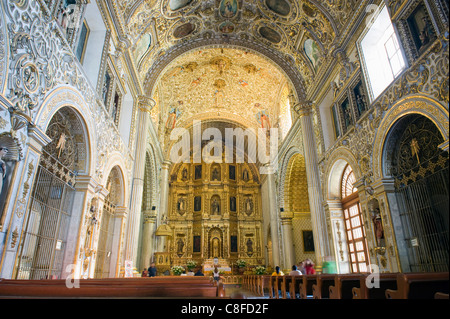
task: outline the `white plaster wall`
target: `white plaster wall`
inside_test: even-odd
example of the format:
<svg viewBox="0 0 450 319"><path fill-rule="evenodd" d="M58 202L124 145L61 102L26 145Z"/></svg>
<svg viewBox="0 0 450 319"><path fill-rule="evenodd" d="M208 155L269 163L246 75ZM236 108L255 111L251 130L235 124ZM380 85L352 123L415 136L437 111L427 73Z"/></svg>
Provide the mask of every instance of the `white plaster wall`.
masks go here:
<svg viewBox="0 0 450 319"><path fill-rule="evenodd" d="M320 104L319 109L322 127L325 150L327 150L334 144L335 140L334 127L332 111L333 99L333 93L331 89L330 89Z"/></svg>
<svg viewBox="0 0 450 319"><path fill-rule="evenodd" d="M86 48L84 60L82 64L85 72L89 80L94 87L96 87L101 64L101 60L102 56L106 33L106 29L100 12L95 1L87 5L85 16L90 31L88 41Z"/></svg>
<svg viewBox="0 0 450 319"><path fill-rule="evenodd" d="M122 107L120 112L119 129L120 134L124 142L129 144L130 142L131 127L133 112L133 108L134 104L132 95L129 88L126 88L127 92L123 97L122 103Z"/></svg>

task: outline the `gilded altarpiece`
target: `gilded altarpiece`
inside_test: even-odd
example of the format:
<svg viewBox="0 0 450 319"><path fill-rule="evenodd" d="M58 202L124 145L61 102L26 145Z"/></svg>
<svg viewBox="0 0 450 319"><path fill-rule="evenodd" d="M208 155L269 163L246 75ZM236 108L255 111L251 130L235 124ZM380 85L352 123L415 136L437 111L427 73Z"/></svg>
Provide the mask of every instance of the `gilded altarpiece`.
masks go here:
<svg viewBox="0 0 450 319"><path fill-rule="evenodd" d="M170 180L168 223L173 230L173 239L167 248L170 252L172 265L186 265L187 260L193 260L206 268L214 263L214 258L218 259L220 266L234 270L235 260L242 259L246 260L248 265L258 265L264 262L263 249L261 205L259 176L255 168L246 163L231 164L223 163L208 163L188 164L182 163L173 166Z"/></svg>

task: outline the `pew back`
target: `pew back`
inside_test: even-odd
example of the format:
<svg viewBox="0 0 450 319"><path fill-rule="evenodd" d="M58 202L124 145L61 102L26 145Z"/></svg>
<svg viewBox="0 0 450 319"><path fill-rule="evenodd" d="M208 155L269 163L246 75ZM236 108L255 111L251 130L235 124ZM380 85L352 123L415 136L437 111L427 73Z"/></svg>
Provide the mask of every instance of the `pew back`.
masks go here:
<svg viewBox="0 0 450 319"><path fill-rule="evenodd" d="M439 272L437 273L399 273L397 276L397 289L386 289L386 299L434 299L437 292L438 293L449 294L449 272Z"/></svg>
<svg viewBox="0 0 450 319"><path fill-rule="evenodd" d="M177 277L173 278L167 277L136 278L86 279L79 280L79 285L71 288L66 285L66 280L12 280L0 279L0 297L5 298L108 298L115 297L119 298L142 297L193 297L208 298L225 297L223 285L214 283L207 277Z"/></svg>

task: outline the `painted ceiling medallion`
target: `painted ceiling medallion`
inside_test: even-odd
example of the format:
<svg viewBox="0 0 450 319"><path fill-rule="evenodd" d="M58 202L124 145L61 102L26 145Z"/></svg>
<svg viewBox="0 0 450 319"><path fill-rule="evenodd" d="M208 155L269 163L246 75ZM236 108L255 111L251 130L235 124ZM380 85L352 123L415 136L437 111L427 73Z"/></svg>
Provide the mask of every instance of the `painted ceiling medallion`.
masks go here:
<svg viewBox="0 0 450 319"><path fill-rule="evenodd" d="M228 21L226 21L219 25L219 31L223 33L232 33L235 29L235 28L234 24Z"/></svg>
<svg viewBox="0 0 450 319"><path fill-rule="evenodd" d="M230 19L236 16L238 9L238 5L237 0L222 0L219 7L219 11L221 16L225 18Z"/></svg>
<svg viewBox="0 0 450 319"><path fill-rule="evenodd" d="M175 28L174 33L173 31L173 36L178 39L185 37L192 33L195 29L195 25L189 22L184 24L183 24Z"/></svg>
<svg viewBox="0 0 450 319"><path fill-rule="evenodd" d="M287 16L290 14L291 8L289 4L286 0L267 0L265 1L268 8L274 12L282 16Z"/></svg>
<svg viewBox="0 0 450 319"><path fill-rule="evenodd" d="M273 29L266 26L261 26L263 27L259 28L259 34L263 37L271 42L276 44L281 42L281 36L278 32Z"/></svg>
<svg viewBox="0 0 450 319"><path fill-rule="evenodd" d="M169 0L169 8L173 11L175 11L183 8L190 4L193 1L191 0Z"/></svg>

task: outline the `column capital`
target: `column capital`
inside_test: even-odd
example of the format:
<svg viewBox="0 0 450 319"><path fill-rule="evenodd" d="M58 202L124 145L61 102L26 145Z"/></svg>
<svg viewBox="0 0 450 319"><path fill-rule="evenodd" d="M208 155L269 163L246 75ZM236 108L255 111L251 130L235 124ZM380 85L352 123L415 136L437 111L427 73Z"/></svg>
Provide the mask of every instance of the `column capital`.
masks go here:
<svg viewBox="0 0 450 319"><path fill-rule="evenodd" d="M294 111L300 116L300 117L309 115L312 113L313 103L310 101L302 101L297 103L293 106Z"/></svg>
<svg viewBox="0 0 450 319"><path fill-rule="evenodd" d="M156 104L156 101L153 99L145 95L139 95L137 98L136 102L140 111L149 113Z"/></svg>
<svg viewBox="0 0 450 319"><path fill-rule="evenodd" d="M282 224L288 224L292 223L292 218L293 220L294 214L292 212L288 212L284 211L282 212L280 212L280 217Z"/></svg>
<svg viewBox="0 0 450 319"><path fill-rule="evenodd" d="M117 218L125 218L128 214L129 210L128 207L121 206L117 206L114 211L116 219Z"/></svg>
<svg viewBox="0 0 450 319"><path fill-rule="evenodd" d="M162 169L169 169L169 168L172 163L170 160L164 160L161 166Z"/></svg>

